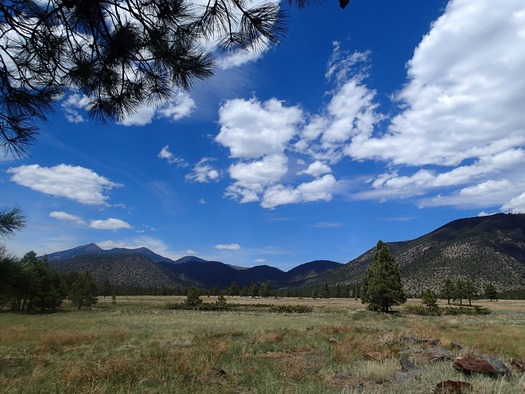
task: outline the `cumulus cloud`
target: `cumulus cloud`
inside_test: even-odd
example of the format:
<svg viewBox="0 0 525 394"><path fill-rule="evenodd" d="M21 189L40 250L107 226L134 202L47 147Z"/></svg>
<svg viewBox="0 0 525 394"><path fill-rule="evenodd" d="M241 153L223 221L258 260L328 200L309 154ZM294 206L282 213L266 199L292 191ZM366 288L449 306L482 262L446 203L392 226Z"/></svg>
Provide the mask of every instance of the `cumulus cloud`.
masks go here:
<svg viewBox="0 0 525 394"><path fill-rule="evenodd" d="M308 168L298 173L299 175L304 174L310 175L315 177L319 177L319 176L327 173L331 173L332 171L330 167L324 163L320 161L315 161L308 166Z"/></svg>
<svg viewBox="0 0 525 394"><path fill-rule="evenodd" d="M498 208L503 211L516 212L524 209L525 176L521 170L525 164L525 122L522 105L525 100L525 52L516 49L525 47L525 3L520 0L509 0L500 5L490 1L451 0L441 16L432 25L407 62L407 82L392 97L397 108L389 118L381 113L376 99L377 93L368 84L372 54L368 52L350 52L343 49L340 43L334 42L325 77L331 87L327 91L328 102L316 113L306 113L299 104L289 104L276 98L261 102L257 98L229 100L219 110L220 131L215 140L228 148L232 161L228 173L232 181L225 194L243 203L257 202L267 209L281 205L330 200L343 186L331 169L343 160L384 164L384 170L368 179L357 192L352 192L353 198L378 200L414 198L420 206L440 206ZM316 178L311 182L304 182L304 174ZM295 168L289 163L299 163Z"/></svg>
<svg viewBox="0 0 525 394"><path fill-rule="evenodd" d="M215 249L222 250L228 250L233 251L240 250L241 248L239 244L233 243L231 244L219 244L215 245Z"/></svg>
<svg viewBox="0 0 525 394"><path fill-rule="evenodd" d="M271 99L261 103L255 99L248 100L234 99L226 102L219 110L219 121L221 125L220 132L215 140L229 149L231 158L256 159L266 155L283 153L287 143L295 136L297 129L297 125L303 121L303 113L299 107L287 107L281 100Z"/></svg>
<svg viewBox="0 0 525 394"><path fill-rule="evenodd" d="M9 168L6 173L11 174L11 181L34 190L48 195L67 198L85 205L107 205L106 201L110 198L106 193L116 187L121 187L122 185L115 183L87 168L62 164L52 167L42 167L36 164Z"/></svg>
<svg viewBox="0 0 525 394"><path fill-rule="evenodd" d="M515 49L525 45L523 30L525 6L523 2L516 0L507 1L500 7L489 1L454 0L450 2L443 16L438 19L416 49L413 57L408 64L408 82L396 97L400 105L405 109L391 121L387 135L370 139L368 135L355 140L346 152L354 158L363 159L375 158L390 161L396 164L419 165L433 164L451 166L457 165L468 159L499 153L525 143L521 104L525 98L525 81L521 71L525 66L525 54Z"/></svg>
<svg viewBox="0 0 525 394"><path fill-rule="evenodd" d="M126 229L130 229L131 225L122 220L113 218L107 218L109 219L101 220L92 220L90 223L90 227L94 229L113 230Z"/></svg>
<svg viewBox="0 0 525 394"><path fill-rule="evenodd" d="M218 180L220 176L219 171L214 168L210 163L214 160L210 158L203 158L194 166L193 171L185 176L186 181L191 182L203 183L207 183Z"/></svg>
<svg viewBox="0 0 525 394"><path fill-rule="evenodd" d="M390 122L386 133L375 135L365 133L355 136L344 152L355 160L382 160L395 170L377 177L370 182L370 189L356 194L358 198L399 198L422 196L420 206L496 207L505 212L523 212L522 195L525 185L524 167L525 121L520 103L525 102L525 79L521 70L525 69L525 53L515 50L525 46L525 4L518 0L509 0L500 7L489 1L452 0L416 49L413 57L408 63L408 82L396 97L401 110Z"/></svg>

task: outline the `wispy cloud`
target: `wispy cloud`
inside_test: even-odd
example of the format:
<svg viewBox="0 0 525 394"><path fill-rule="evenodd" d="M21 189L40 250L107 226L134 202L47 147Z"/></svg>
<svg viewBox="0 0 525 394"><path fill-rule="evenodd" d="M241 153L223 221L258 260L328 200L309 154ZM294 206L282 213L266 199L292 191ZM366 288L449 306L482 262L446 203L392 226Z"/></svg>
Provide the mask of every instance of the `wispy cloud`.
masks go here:
<svg viewBox="0 0 525 394"><path fill-rule="evenodd" d="M120 219L110 218L102 220L96 220L84 221L81 217L61 211L54 211L49 214L50 218L51 217L58 220L70 222L82 226L88 227L93 229L102 230L111 230L130 229L133 227L126 222Z"/></svg>
<svg viewBox="0 0 525 394"><path fill-rule="evenodd" d="M215 249L220 250L228 250L233 251L240 250L241 248L240 244L232 243L230 244L219 244L215 245Z"/></svg>
<svg viewBox="0 0 525 394"><path fill-rule="evenodd" d="M177 156L175 156L169 149L169 145L165 145L157 155L158 158L166 160L169 164L175 165L177 167L186 167L190 165L181 157Z"/></svg>
<svg viewBox="0 0 525 394"><path fill-rule="evenodd" d="M187 174L185 177L186 181L190 182L205 183L213 182L219 180L220 174L218 170L214 168L211 164L215 159L209 158L203 158L195 165L191 173Z"/></svg>

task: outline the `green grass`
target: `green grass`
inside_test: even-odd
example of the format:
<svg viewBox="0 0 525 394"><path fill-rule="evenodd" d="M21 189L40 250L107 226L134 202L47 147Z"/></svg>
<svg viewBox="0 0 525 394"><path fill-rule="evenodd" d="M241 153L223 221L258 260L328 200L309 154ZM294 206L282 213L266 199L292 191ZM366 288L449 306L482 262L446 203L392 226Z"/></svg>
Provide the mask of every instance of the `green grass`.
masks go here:
<svg viewBox="0 0 525 394"><path fill-rule="evenodd" d="M525 389L524 379L497 380L478 376L467 378L454 371L450 361L426 366L418 377L399 381L399 352L407 347L402 337L440 338L445 347L456 341L472 349L499 357L510 367L509 358L525 359L525 308L509 301L496 303L492 314L487 316L415 316L402 313L383 315L365 311L362 304L351 300L276 300L228 299L229 303L240 305L227 312L170 310L163 307L171 298L130 298L119 299L116 305L102 301L91 311L67 311L46 315L0 313L0 386L5 393L174 393L339 393L343 392L412 393L430 392L439 381L450 379L470 381L478 392L516 393ZM273 313L268 307L254 308L254 303L297 306L303 305L313 309L307 313ZM383 361L370 361L365 358L367 352L379 352L385 356ZM456 351L457 356L469 350Z"/></svg>

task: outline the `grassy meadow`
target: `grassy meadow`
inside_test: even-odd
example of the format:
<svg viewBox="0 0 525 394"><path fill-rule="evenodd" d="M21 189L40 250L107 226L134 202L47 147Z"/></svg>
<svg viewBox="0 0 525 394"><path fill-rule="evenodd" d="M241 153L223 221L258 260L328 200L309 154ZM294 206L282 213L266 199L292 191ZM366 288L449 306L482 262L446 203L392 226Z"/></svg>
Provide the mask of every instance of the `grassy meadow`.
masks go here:
<svg viewBox="0 0 525 394"><path fill-rule="evenodd" d="M525 378L513 370L514 376L508 380L478 376L466 377L452 369L452 360L421 366L421 372L414 376L402 376L398 355L409 346L404 337L423 338L439 338L441 345L457 356L473 351L489 354L501 359L510 368L510 359L525 360L525 301L475 302L491 309L494 313L484 316L416 316L403 313L403 307L396 308L399 313L383 314L367 312L359 301L344 299L275 299L227 298L228 304L244 305L220 312L169 310L164 307L169 302L182 302L184 297L117 297L116 303L101 297L95 307L87 311L75 311L65 306L64 311L52 314L28 314L0 313L0 391L8 393L317 393L431 393L438 382L451 379L471 382L476 393L517 393L525 391ZM312 307L312 312L286 314L271 312L270 305L306 305ZM373 351L382 356L380 361L369 360L366 356ZM216 297L204 298L204 302L215 302ZM454 343L463 344L463 349L455 349ZM418 300L409 300L408 304L418 304Z"/></svg>

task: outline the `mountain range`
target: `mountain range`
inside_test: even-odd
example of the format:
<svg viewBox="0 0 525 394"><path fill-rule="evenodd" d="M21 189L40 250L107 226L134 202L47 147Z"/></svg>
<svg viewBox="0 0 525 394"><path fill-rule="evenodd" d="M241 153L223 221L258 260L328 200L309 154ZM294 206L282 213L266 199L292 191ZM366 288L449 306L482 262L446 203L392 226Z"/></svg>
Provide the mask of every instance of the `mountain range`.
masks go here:
<svg viewBox="0 0 525 394"><path fill-rule="evenodd" d="M360 256L345 264L324 260L314 261L302 264L287 272L265 265L248 268L234 267L220 262L204 260L194 256L187 256L175 261L157 254L146 248L131 249L119 248L104 250L92 243L64 251L48 254L48 261L62 271L90 271L98 281L108 281L114 285L136 287L180 287L197 286L205 288L217 287L226 288L234 281L240 287L255 283L271 282L273 288L314 287L326 284L330 286L343 285L352 287L360 284L368 266L372 263L375 248L371 248ZM408 294L416 294L427 288L438 289L446 278L463 278L472 280L480 289L490 282L500 291L525 288L525 214L498 214L489 216L477 217L456 220L414 240L387 243L392 254L400 265L403 284Z"/></svg>

